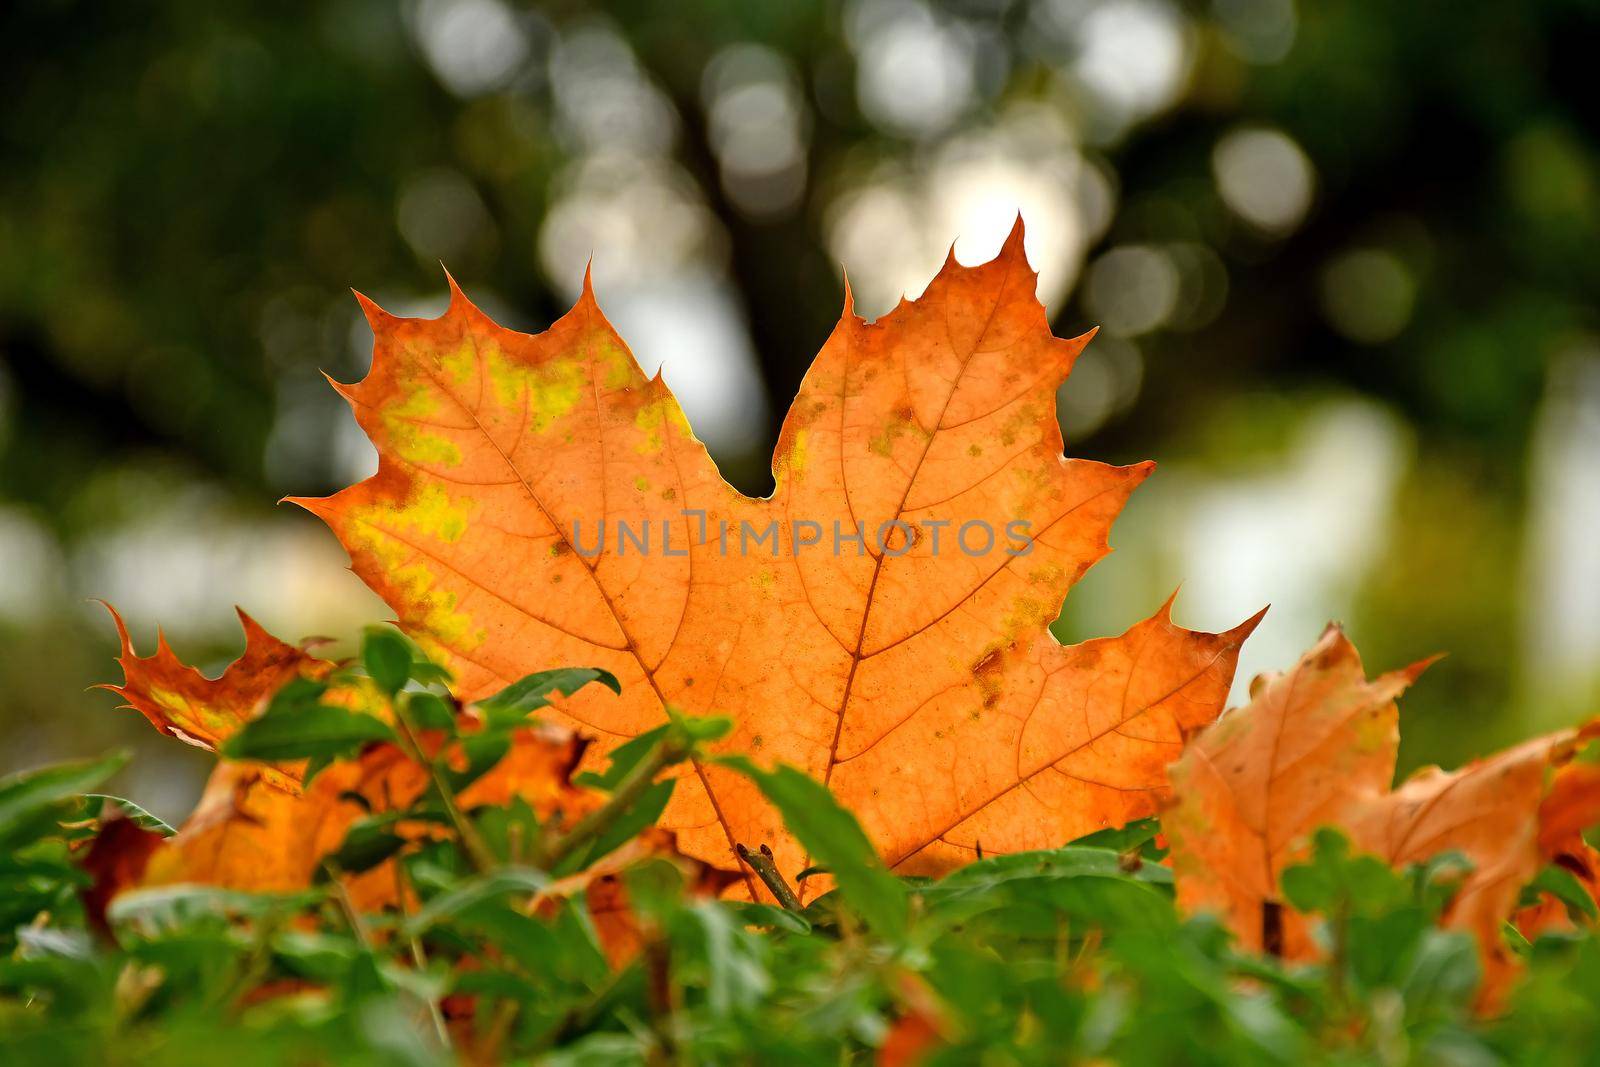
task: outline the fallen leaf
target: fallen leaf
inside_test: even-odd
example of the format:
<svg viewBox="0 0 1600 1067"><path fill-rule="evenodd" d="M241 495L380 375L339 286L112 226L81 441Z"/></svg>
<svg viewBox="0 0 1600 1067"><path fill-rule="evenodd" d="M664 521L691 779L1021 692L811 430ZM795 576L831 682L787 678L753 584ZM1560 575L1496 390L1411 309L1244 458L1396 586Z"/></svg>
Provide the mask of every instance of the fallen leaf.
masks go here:
<svg viewBox="0 0 1600 1067"><path fill-rule="evenodd" d="M190 882L257 891L289 891L311 885L322 859L339 847L351 825L365 815L403 809L417 800L428 787L427 773L391 743L368 747L356 760L337 762L321 773L306 790L285 786L254 763L223 762L217 766L195 811L150 863L144 881L148 885ZM572 822L604 801L603 794L573 785L570 779L584 746L569 730L530 727L516 732L507 756L456 798L465 811L481 805L504 805L515 795L525 799L541 819ZM399 902L393 865L385 862L369 871L345 877L350 896L360 910L376 910ZM431 826L401 824L396 832L418 838L434 833ZM439 738L425 734L419 740L430 749Z"/></svg>
<svg viewBox="0 0 1600 1067"><path fill-rule="evenodd" d="M161 833L141 827L137 822L119 812L102 822L81 864L91 883L79 893L91 929L101 936L110 937L110 929L106 916L106 909L117 894L141 882L151 858L159 851L166 839Z"/></svg>
<svg viewBox="0 0 1600 1067"><path fill-rule="evenodd" d="M1207 910L1223 914L1245 948L1296 959L1315 954L1302 915L1280 906L1279 883L1282 870L1304 858L1308 836L1321 825L1340 824L1357 806L1386 794L1393 780L1399 743L1397 698L1427 665L1426 661L1367 682L1358 653L1339 628L1331 625L1293 671L1255 679L1250 706L1229 712L1194 739L1171 771L1175 801L1161 822L1171 845L1179 906L1190 912Z"/></svg>
<svg viewBox="0 0 1600 1067"><path fill-rule="evenodd" d="M682 856L677 850L674 834L652 827L582 871L556 881L530 902L530 912L548 917L554 914L560 898L583 895L603 952L615 968L634 958L646 945L646 935L628 898L623 875L628 868L649 858L664 858L678 866L688 896L706 898L719 896L738 879L739 875Z"/></svg>
<svg viewBox="0 0 1600 1067"><path fill-rule="evenodd" d="M1448 852L1462 853L1474 867L1454 896L1443 918L1446 926L1471 932L1477 940L1483 973L1479 1004L1485 1011L1496 1008L1520 968L1501 933L1503 925L1511 916L1524 886L1532 880L1545 861L1539 845L1541 803L1550 785L1553 770L1572 756L1577 731L1567 730L1531 740L1448 773L1432 767L1417 772L1390 794L1365 804L1345 816L1354 847L1377 855L1398 868Z"/></svg>
<svg viewBox="0 0 1600 1067"><path fill-rule="evenodd" d="M1512 920L1523 937L1531 942L1546 933L1574 930L1577 926L1567 902L1552 892L1542 891L1535 902L1518 909ZM1553 852L1544 852L1545 860L1569 873L1591 902L1600 903L1600 851L1587 844L1581 837L1577 837Z"/></svg>
<svg viewBox="0 0 1600 1067"><path fill-rule="evenodd" d="M794 765L826 783L859 817L887 862L904 872L934 872L985 854L1049 846L1153 812L1184 736L1216 717L1253 619L1221 635L1179 629L1166 608L1120 636L1063 649L1046 630L1070 586L1107 551L1109 525L1152 464L1121 467L1063 458L1055 392L1089 338L1053 338L1024 254L1020 221L995 260L969 269L950 260L921 297L868 324L846 306L787 415L774 460L775 494L748 499L724 483L661 377L647 379L599 309L587 281L577 305L542 335L499 328L453 286L449 309L438 320L395 318L361 298L376 338L372 371L358 385L337 385L381 456L377 475L329 498L296 501L326 520L350 552L355 571L393 607L403 629L456 672L462 699L477 699L538 667L580 662L610 669L624 683L621 701L581 693L558 709L565 721L600 740L592 758L665 721L665 704L736 718L724 748ZM771 844L784 871L802 870L807 858L748 780L717 766L690 766L663 819L693 856L731 867L734 843Z"/></svg>
<svg viewBox="0 0 1600 1067"><path fill-rule="evenodd" d="M1394 867L1410 866L1451 851L1464 855L1473 866L1443 916L1444 925L1474 934L1483 968L1480 1008L1493 1009L1517 972L1501 932L1522 891L1546 860L1540 832L1561 813L1578 820L1600 803L1584 779L1552 807L1551 779L1596 725L1545 735L1451 772L1427 767L1390 790L1398 741L1396 698L1431 660L1367 681L1355 650L1337 627L1330 627L1291 672L1257 680L1249 706L1229 711L1193 741L1173 770L1174 799L1162 822L1169 839L1179 905L1186 911L1219 912L1244 946L1302 960L1319 954L1302 916L1280 905L1280 873L1304 854L1310 832L1325 824L1343 830L1357 850L1377 855Z"/></svg>
<svg viewBox="0 0 1600 1067"><path fill-rule="evenodd" d="M947 1044L953 1029L948 1012L930 985L914 972L902 971L895 975L894 984L900 1009L877 1052L876 1067L913 1067L928 1060L938 1050Z"/></svg>
<svg viewBox="0 0 1600 1067"><path fill-rule="evenodd" d="M334 665L271 635L242 610L237 611L246 639L245 651L217 679L208 679L196 669L180 661L160 632L156 652L148 657L138 657L123 619L111 605L106 604L116 627L121 647L118 661L124 672L123 683L97 685L122 697L161 732L211 752L258 712L264 701L296 676L321 677Z"/></svg>
<svg viewBox="0 0 1600 1067"><path fill-rule="evenodd" d="M221 761L214 770L194 811L170 839L140 830L125 818L106 825L84 863L94 882L85 899L92 918L100 917L116 894L135 887L189 883L260 892L289 892L311 885L325 856L336 850L358 818L411 806L429 786L426 772L392 743L371 744L357 759L333 763L304 788L300 780L301 766ZM121 618L112 610L122 644L123 686L105 686L123 695L163 731L215 751L294 676L324 677L337 666L276 639L243 614L246 652L215 681L179 661L163 638L154 657L136 656ZM572 782L588 742L564 726L536 725L514 731L506 757L456 797L463 809L502 805L521 797L545 825L571 825L604 802L604 794ZM638 939L614 882L621 867L648 854L684 863L693 893L721 890L731 875L681 856L671 833L652 828L585 871L559 882L566 893L585 892L609 957L622 959ZM401 903L400 885L391 861L362 873L342 875L351 901L359 911L375 911ZM334 686L322 699L381 713L359 678ZM418 839L436 831L428 824L401 824L395 830ZM443 739L437 731L423 731L417 741L431 755ZM476 709L468 707L466 719L477 721Z"/></svg>
<svg viewBox="0 0 1600 1067"><path fill-rule="evenodd" d="M1585 830L1600 824L1600 762L1572 762L1560 770L1541 804L1539 844L1545 855L1553 859L1572 847ZM1580 746L1600 738L1600 720L1588 724L1579 730L1575 743Z"/></svg>
<svg viewBox="0 0 1600 1067"><path fill-rule="evenodd" d="M1540 806L1538 847L1544 860L1569 872L1593 902L1600 906L1600 851L1589 845L1583 836L1584 831L1600 824L1600 764L1574 761L1561 768ZM1530 941L1544 932L1574 928L1567 904L1547 891L1537 903L1519 910L1515 919L1518 928ZM1577 741L1580 746L1600 735L1600 721L1581 729Z"/></svg>

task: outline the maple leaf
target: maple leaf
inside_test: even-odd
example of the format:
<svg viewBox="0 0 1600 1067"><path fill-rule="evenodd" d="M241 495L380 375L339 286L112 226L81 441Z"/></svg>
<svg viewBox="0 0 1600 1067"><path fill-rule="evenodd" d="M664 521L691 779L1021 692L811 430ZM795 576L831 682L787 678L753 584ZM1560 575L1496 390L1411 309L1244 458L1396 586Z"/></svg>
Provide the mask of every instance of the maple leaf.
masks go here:
<svg viewBox="0 0 1600 1067"><path fill-rule="evenodd" d="M162 834L144 827L119 811L100 826L81 863L91 883L79 892L89 925L100 937L111 938L111 930L106 915L107 908L117 894L141 881L151 858L161 850L165 840Z"/></svg>
<svg viewBox="0 0 1600 1067"><path fill-rule="evenodd" d="M1290 672L1256 680L1249 706L1230 711L1194 739L1172 770L1173 806L1163 815L1180 908L1219 912L1245 947L1303 960L1320 954L1302 915L1281 907L1280 876L1286 867L1306 856L1310 832L1324 824L1342 830L1356 848L1399 868L1457 851L1474 867L1452 898L1443 922L1475 935L1483 968L1482 1007L1495 1005L1517 970L1500 931L1524 889L1557 847L1571 842L1580 820L1594 816L1600 801L1586 777L1555 793L1550 782L1597 725L1542 736L1451 772L1425 767L1391 790L1399 738L1396 699L1432 660L1367 681L1357 652L1339 628L1331 626Z"/></svg>
<svg viewBox="0 0 1600 1067"><path fill-rule="evenodd" d="M1179 905L1187 911L1210 910L1223 914L1245 948L1299 959L1314 953L1303 915L1278 907L1280 876L1285 868L1305 858L1307 838L1319 826L1338 823L1358 805L1386 794L1393 780L1399 743L1397 698L1429 663L1425 661L1367 682L1358 653L1339 628L1330 626L1292 672L1255 678L1248 707L1228 713L1194 739L1171 771L1175 805L1161 820L1171 845Z"/></svg>
<svg viewBox="0 0 1600 1067"><path fill-rule="evenodd" d="M289 891L311 885L322 859L339 848L352 824L368 814L405 809L428 789L428 773L392 744L377 744L354 760L335 762L302 791L284 788L262 774L259 764L225 761L216 768L196 809L145 869L142 885L197 883L258 891ZM542 820L577 818L601 804L603 795L571 784L571 777L584 748L582 741L567 730L529 729L516 732L509 753L496 767L462 792L457 801L467 810L484 804L503 805L515 795L525 799ZM397 902L397 884L392 866L387 862L363 873L346 876L350 898L361 911L377 910ZM402 824L397 828L404 836L425 836L429 828Z"/></svg>
<svg viewBox="0 0 1600 1067"><path fill-rule="evenodd" d="M170 839L144 830L122 817L105 825L84 862L93 883L83 896L92 925L106 934L106 908L118 894L134 888L190 883L257 892L290 892L312 885L325 858L337 850L359 818L410 808L429 788L429 773L392 743L368 745L355 759L336 761L304 786L304 761L282 764L223 760L214 769L195 809ZM264 708L268 699L296 677L327 678L338 665L278 640L240 611L247 644L242 655L214 680L180 661L162 638L154 655L138 657L121 617L111 608L120 639L124 683L102 687L118 693L162 731L214 752ZM463 811L524 800L543 825L570 825L601 806L605 794L575 784L572 777L589 743L567 728L543 724L514 730L506 756L455 796ZM543 902L582 893L608 959L620 964L638 949L637 917L627 905L618 874L625 865L650 856L677 864L693 894L718 894L734 876L683 856L672 833L654 827L540 895ZM340 875L350 904L364 913L407 903L392 859L368 870ZM388 716L368 679L350 678L337 683L321 696L325 702ZM444 736L438 731L421 731L416 738L424 754L435 759ZM406 838L423 838L434 832L429 825L402 821L390 828Z"/></svg>
<svg viewBox="0 0 1600 1067"><path fill-rule="evenodd" d="M122 697L129 708L139 711L158 731L215 754L221 744L257 713L265 700L295 677L324 677L335 665L311 654L305 647L292 646L271 635L244 611L236 609L246 640L244 652L214 680L179 660L160 631L155 654L141 658L135 651L125 622L111 605L105 604L116 628L120 644L118 662L124 673L123 683L97 685ZM280 767L269 772L283 785L298 779L298 770Z"/></svg>
<svg viewBox="0 0 1600 1067"><path fill-rule="evenodd" d="M933 872L986 853L1050 846L1153 811L1185 734L1215 718L1254 618L1221 635L1179 629L1165 608L1120 636L1062 648L1047 631L1069 587L1106 552L1110 523L1153 465L1115 466L1063 457L1054 396L1089 337L1053 338L1024 254L1020 220L995 260L972 268L949 260L924 294L871 324L854 315L851 298L788 411L773 463L776 491L766 499L744 497L723 481L659 374L648 380L597 306L588 278L576 306L542 335L500 329L451 283L450 307L439 320L396 318L360 297L376 336L372 371L357 385L337 385L380 454L378 474L329 498L297 500L329 524L351 554L355 571L392 606L403 629L457 674L460 698L476 699L539 667L576 662L610 669L624 684L620 702L575 696L557 714L600 741L594 756L664 722L666 704L732 714L737 724L725 747L806 770L854 810L888 863L904 872ZM713 764L688 768L664 818L692 855L727 864L735 842L771 843L782 867L795 871L806 858L749 780Z"/></svg>

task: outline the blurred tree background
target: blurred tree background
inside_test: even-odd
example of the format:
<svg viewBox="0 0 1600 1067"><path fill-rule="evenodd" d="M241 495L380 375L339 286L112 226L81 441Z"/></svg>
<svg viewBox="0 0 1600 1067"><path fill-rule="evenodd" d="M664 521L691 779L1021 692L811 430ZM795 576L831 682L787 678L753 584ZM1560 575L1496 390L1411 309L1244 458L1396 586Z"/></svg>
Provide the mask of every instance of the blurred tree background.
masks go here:
<svg viewBox="0 0 1600 1067"><path fill-rule="evenodd" d="M1600 256L1600 94L1594 82L1600 10L1581 0L1393 4L1384 0L861 0L852 3L455 0L122 4L12 0L0 26L0 727L8 766L133 741L162 753L128 789L160 811L180 812L196 790L196 769L87 684L117 679L111 625L91 596L116 602L147 652L160 623L184 657L217 669L237 652L236 602L283 636L349 633L388 613L348 572L332 535L276 497L329 492L373 470L372 451L319 371L350 381L365 373L371 339L346 289L353 285L396 313L437 314L446 299L441 263L503 324L537 331L569 306L592 253L598 298L647 368L665 371L730 481L763 493L780 415L840 311L844 267L869 318L922 289L950 248L968 263L992 255L1019 209L1058 335L1103 327L1059 400L1069 453L1112 461L1161 461L1113 533L1118 550L1076 589L1057 628L1067 640L1123 630L1184 581L1178 614L1188 625L1218 629L1273 601L1239 673L1288 666L1331 616L1345 621L1374 671L1449 650L1404 704L1406 760L1452 763L1600 705Z"/></svg>

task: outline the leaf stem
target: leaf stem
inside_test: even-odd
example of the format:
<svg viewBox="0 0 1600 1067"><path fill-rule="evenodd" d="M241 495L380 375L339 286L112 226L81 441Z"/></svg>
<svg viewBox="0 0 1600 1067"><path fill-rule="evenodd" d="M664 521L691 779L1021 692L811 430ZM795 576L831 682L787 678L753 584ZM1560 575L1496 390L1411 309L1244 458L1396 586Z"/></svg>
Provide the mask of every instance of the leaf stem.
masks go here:
<svg viewBox="0 0 1600 1067"><path fill-rule="evenodd" d="M412 910L408 907L409 887L402 862L398 856L391 860L396 890L397 906L403 918L409 919ZM426 997L427 1007L437 1035L444 1049L450 1050L453 1046L438 998L430 995ZM419 936L413 934L407 939L413 964L420 973L428 970L428 960Z"/></svg>
<svg viewBox="0 0 1600 1067"><path fill-rule="evenodd" d="M339 873L328 860L324 859L321 865L327 878L331 893L346 921L362 947L370 951L374 946L369 930L355 906Z"/></svg>
<svg viewBox="0 0 1600 1067"><path fill-rule="evenodd" d="M663 769L686 758L691 752L692 745L669 732L627 773L603 805L586 815L568 831L552 838L536 849L535 861L546 870L552 870L577 849L602 833L637 802Z"/></svg>
<svg viewBox="0 0 1600 1067"><path fill-rule="evenodd" d="M758 851L753 851L741 843L735 847L740 858L752 868L783 908L793 911L803 911L802 904L777 867L773 854L767 844L762 844Z"/></svg>
<svg viewBox="0 0 1600 1067"><path fill-rule="evenodd" d="M410 757L427 771L447 817L455 830L469 859L480 874L491 873L500 866L475 827L462 811L440 762L425 755L407 714L398 700L392 704L402 746Z"/></svg>

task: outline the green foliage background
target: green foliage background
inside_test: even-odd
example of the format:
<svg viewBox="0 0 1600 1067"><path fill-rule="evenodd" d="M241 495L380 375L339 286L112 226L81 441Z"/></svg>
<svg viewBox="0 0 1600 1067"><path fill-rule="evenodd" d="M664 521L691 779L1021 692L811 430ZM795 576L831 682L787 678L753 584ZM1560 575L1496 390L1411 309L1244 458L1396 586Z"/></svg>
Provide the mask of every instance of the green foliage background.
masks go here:
<svg viewBox="0 0 1600 1067"><path fill-rule="evenodd" d="M1326 957L1308 965L1240 954L1210 917L1178 919L1156 820L1144 820L1055 849L979 860L938 879L898 878L883 868L859 826L821 784L788 767L764 771L738 756L710 756L698 747L727 733L728 720L679 716L620 750L592 784L610 795L580 820L541 819L525 801L466 809L454 798L493 767L552 694L616 679L589 669L534 674L481 706L481 721L459 720L426 665L390 630L368 634L361 659L325 679L292 681L223 750L230 759L349 760L382 742L422 767L433 784L409 804L360 817L305 890L271 895L187 884L128 890L106 903L104 877L134 821L152 836L171 829L118 799L91 794L126 761L126 754L37 769L0 781L0 1052L9 1064L245 1064L520 1062L555 1064L871 1063L1404 1064L1588 1063L1600 1023L1600 950L1587 891L1564 894L1579 926L1529 943L1508 925L1506 935L1529 969L1506 1015L1476 1013L1477 949L1467 933L1441 931L1437 922L1468 867L1452 854L1399 873L1324 829L1307 861L1284 872L1284 905L1311 914ZM673 786L659 773L689 756L714 760L752 779L836 887L802 907L782 873L754 866L782 904L719 900L692 889L692 873L659 852L635 859L618 874L639 947L610 960L584 897L555 891L654 821ZM358 914L341 880L392 860L401 903ZM339 685L377 696L372 716L320 698Z"/></svg>

